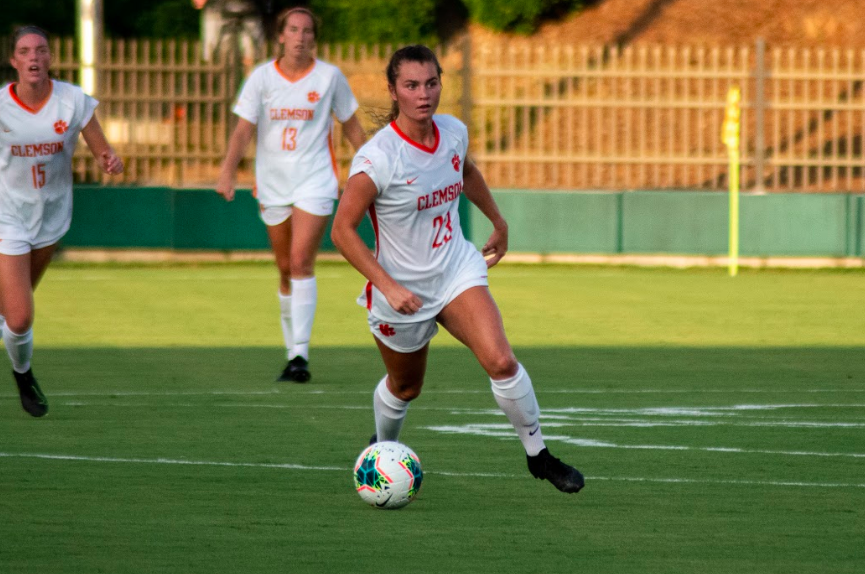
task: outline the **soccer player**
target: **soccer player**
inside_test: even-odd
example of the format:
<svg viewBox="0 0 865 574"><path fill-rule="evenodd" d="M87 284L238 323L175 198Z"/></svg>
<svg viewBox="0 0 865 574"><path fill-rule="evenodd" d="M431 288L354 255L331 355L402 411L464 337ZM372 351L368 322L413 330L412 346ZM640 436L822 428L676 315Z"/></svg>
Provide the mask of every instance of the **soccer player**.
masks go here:
<svg viewBox="0 0 865 574"><path fill-rule="evenodd" d="M487 269L498 263L507 250L508 228L478 168L467 158L468 135L466 126L451 116L435 114L441 96L441 68L432 50L416 44L394 52L386 72L392 107L390 121L355 155L346 187L336 214L332 232L333 242L349 262L369 280L358 302L368 309L368 322L388 372L374 389L375 440L397 440L410 402L419 396L424 380L430 341L437 332L439 323L472 351L490 378L494 398L512 423L526 451L529 470L534 477L548 480L562 492L575 493L585 485L580 472L551 455L545 446L539 422L539 408L529 375L516 358L505 334L502 318L488 287ZM480 253L462 234L458 210L459 196L464 195L492 222L494 230ZM361 239L356 229L368 211L376 234L376 250L374 256Z"/></svg>
<svg viewBox="0 0 865 574"><path fill-rule="evenodd" d="M47 401L32 372L34 304L33 292L48 266L58 242L69 228L72 214L72 158L80 132L103 172L114 175L123 172L123 163L108 143L94 113L98 102L76 86L51 79L49 72L51 57L47 32L35 26L25 26L14 30L10 63L17 73L17 81L0 89L0 325L24 410L34 417L44 416L48 409Z"/></svg>
<svg viewBox="0 0 865 574"><path fill-rule="evenodd" d="M319 22L309 9L297 7L282 11L277 20L281 50L279 58L255 69L243 86L233 113L240 117L231 137L216 189L228 202L233 199L238 165L253 136L257 132L255 191L279 272L279 301L282 327L288 362L278 381L307 382L311 377L309 366L309 345L317 301L317 286L314 271L315 259L338 193L338 184L332 138L332 113L342 123L344 135L357 151L364 142L365 134L355 113L359 105L339 68L313 57Z"/></svg>

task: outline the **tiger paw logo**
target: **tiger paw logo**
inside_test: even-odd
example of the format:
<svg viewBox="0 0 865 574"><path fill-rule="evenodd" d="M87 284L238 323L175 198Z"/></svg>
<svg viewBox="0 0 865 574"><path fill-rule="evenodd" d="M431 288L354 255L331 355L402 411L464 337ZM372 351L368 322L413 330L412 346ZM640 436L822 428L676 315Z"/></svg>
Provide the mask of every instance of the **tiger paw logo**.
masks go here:
<svg viewBox="0 0 865 574"><path fill-rule="evenodd" d="M316 91L312 91L307 94L308 101L311 103L316 103L320 101L321 97Z"/></svg>
<svg viewBox="0 0 865 574"><path fill-rule="evenodd" d="M395 329L389 325L387 324L381 324L380 326L379 324L379 329L382 334L387 337L390 337L395 335Z"/></svg>
<svg viewBox="0 0 865 574"><path fill-rule="evenodd" d="M59 120L54 123L54 131L58 134L64 134L68 129L68 125L64 120Z"/></svg>
<svg viewBox="0 0 865 574"><path fill-rule="evenodd" d="M452 159L452 163L455 171L459 171L460 167L460 157L456 154L455 154Z"/></svg>

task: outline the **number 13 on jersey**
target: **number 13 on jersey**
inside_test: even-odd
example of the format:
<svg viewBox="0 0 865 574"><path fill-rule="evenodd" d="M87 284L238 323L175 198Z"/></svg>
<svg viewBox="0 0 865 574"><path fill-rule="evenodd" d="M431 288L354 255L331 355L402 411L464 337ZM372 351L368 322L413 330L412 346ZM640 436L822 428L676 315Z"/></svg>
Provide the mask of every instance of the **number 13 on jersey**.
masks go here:
<svg viewBox="0 0 865 574"><path fill-rule="evenodd" d="M291 127L285 127L282 133L282 150L287 151L292 151L296 149L297 145L296 139L297 133L297 128Z"/></svg>

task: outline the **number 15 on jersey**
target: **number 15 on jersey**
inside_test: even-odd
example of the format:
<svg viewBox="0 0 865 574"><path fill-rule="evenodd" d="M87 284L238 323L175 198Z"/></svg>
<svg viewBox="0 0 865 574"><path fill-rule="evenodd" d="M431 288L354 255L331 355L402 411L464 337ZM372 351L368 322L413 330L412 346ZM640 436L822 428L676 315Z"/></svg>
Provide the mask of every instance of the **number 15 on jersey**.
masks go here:
<svg viewBox="0 0 865 574"><path fill-rule="evenodd" d="M46 179L45 164L39 163L40 164L33 165L31 169L32 177L32 181L34 189L41 189L46 184Z"/></svg>

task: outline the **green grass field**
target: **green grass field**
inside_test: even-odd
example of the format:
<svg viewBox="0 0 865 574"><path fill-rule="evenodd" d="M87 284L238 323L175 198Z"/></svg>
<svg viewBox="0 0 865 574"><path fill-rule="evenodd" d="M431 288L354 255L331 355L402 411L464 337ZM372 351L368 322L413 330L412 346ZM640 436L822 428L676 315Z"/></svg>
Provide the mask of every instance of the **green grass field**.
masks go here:
<svg viewBox="0 0 865 574"><path fill-rule="evenodd" d="M418 500L399 512L377 511L363 504L352 488L351 467L373 431L371 393L383 370L360 308L353 301L364 281L345 264L319 265L320 304L312 352L313 380L307 385L273 383L284 362L277 317L276 274L270 265L146 267L55 265L38 291L34 369L51 403L48 417L33 420L21 410L10 374L0 399L0 573L448 573L862 573L865 562L865 273L746 271L733 280L721 270L674 270L500 265L490 276L512 342L535 382L548 447L587 474L587 487L579 495L565 495L529 476L520 444L495 405L486 378L469 353L443 333L434 340L425 392L410 408L402 439L420 455L426 475Z"/></svg>

